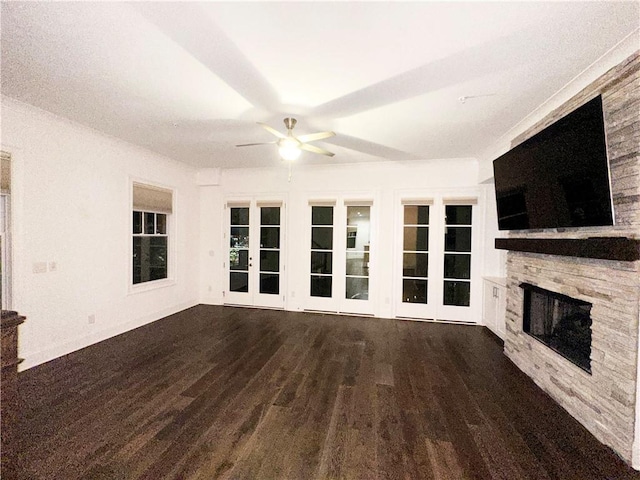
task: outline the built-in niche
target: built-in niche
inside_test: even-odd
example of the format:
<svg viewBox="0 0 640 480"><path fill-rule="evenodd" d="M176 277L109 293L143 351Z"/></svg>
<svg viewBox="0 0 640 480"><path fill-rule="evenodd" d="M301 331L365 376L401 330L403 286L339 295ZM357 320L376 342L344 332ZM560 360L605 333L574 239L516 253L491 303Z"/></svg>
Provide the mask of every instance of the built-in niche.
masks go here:
<svg viewBox="0 0 640 480"><path fill-rule="evenodd" d="M544 344L587 372L591 373L591 303L580 300L554 292L523 282L520 286L524 291L523 331Z"/></svg>

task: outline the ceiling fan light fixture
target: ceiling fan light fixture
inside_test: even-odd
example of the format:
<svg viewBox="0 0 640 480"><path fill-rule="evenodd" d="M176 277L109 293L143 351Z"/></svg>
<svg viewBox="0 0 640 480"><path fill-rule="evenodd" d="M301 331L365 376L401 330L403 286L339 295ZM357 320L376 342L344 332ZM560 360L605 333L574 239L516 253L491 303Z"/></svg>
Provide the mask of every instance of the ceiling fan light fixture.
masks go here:
<svg viewBox="0 0 640 480"><path fill-rule="evenodd" d="M288 161L293 161L299 158L301 151L299 145L299 141L293 138L286 138L279 141L279 153L282 159Z"/></svg>
<svg viewBox="0 0 640 480"><path fill-rule="evenodd" d="M277 141L236 145L238 147L243 147L268 144L269 143L277 145L280 157L284 160L291 162L298 159L302 150L313 153L333 157L334 155L332 152L308 143L317 140L321 140L335 136L335 133L331 131L318 132L299 136L294 136L292 130L295 126L297 122L295 118L288 117L283 120L288 131L286 135L278 131L264 123L258 122L258 124L273 135L279 139Z"/></svg>

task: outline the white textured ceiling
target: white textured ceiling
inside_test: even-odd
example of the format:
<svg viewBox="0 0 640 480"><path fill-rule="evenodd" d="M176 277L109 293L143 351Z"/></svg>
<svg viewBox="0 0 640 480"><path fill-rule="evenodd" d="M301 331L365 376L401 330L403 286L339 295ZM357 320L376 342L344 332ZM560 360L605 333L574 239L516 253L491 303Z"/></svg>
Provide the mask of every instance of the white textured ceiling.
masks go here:
<svg viewBox="0 0 640 480"><path fill-rule="evenodd" d="M337 136L314 144L337 153L333 159L304 152L301 163L329 163L469 157L478 156L518 122L629 34L638 35L640 2L598 2L256 2L137 2L1 2L2 94L36 106L197 167L240 167L277 165L278 159L274 145L237 148L235 144L272 141L273 137L255 123L260 120L284 132L283 117L297 117L296 134L333 129Z"/></svg>

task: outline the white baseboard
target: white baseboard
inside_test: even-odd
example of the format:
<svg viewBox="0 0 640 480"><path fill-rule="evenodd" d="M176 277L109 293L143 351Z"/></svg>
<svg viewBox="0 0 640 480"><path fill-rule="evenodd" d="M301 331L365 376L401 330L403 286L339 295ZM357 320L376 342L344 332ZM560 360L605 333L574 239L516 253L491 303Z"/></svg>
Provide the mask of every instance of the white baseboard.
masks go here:
<svg viewBox="0 0 640 480"><path fill-rule="evenodd" d="M200 298L200 304L209 305L223 305L224 302L222 297L214 296L205 296Z"/></svg>
<svg viewBox="0 0 640 480"><path fill-rule="evenodd" d="M102 330L83 336L72 339L40 351L28 353L21 353L25 360L19 365L19 371L23 371L62 356L115 336L192 307L200 303L196 300L191 301L186 302L145 315L136 319L112 326Z"/></svg>

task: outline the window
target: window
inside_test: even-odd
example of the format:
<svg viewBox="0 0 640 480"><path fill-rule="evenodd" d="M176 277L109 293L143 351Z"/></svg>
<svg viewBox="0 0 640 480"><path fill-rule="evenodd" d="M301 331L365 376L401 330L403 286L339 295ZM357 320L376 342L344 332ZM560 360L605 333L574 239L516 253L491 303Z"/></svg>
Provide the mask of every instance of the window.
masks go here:
<svg viewBox="0 0 640 480"><path fill-rule="evenodd" d="M354 205L347 207L346 244L347 248L346 253L346 283L345 295L347 299L368 300L369 296L370 232L370 217L371 207L368 205Z"/></svg>
<svg viewBox="0 0 640 480"><path fill-rule="evenodd" d="M133 190L132 233L133 238L132 259L132 281L134 285L169 278L169 241L170 221L172 210L172 191L144 184L134 183Z"/></svg>
<svg viewBox="0 0 640 480"><path fill-rule="evenodd" d="M405 303L427 303L428 283L429 239L429 205L404 205L403 259L402 300Z"/></svg>
<svg viewBox="0 0 640 480"><path fill-rule="evenodd" d="M249 292L249 255L250 225L249 221L250 215L250 207L235 207L230 209L230 227L229 276L229 288L231 292L241 292L245 293Z"/></svg>
<svg viewBox="0 0 640 480"><path fill-rule="evenodd" d="M312 223L311 234L311 282L310 295L313 297L332 297L332 291L333 244L333 206L311 206Z"/></svg>
<svg viewBox="0 0 640 480"><path fill-rule="evenodd" d="M259 265L260 269L259 293L264 294L278 295L280 291L280 239L281 235L280 218L281 210L279 206L269 207L260 207L260 261Z"/></svg>
<svg viewBox="0 0 640 480"><path fill-rule="evenodd" d="M446 205L446 215L444 269L444 305L465 306L470 306L471 276L472 218L472 205Z"/></svg>

